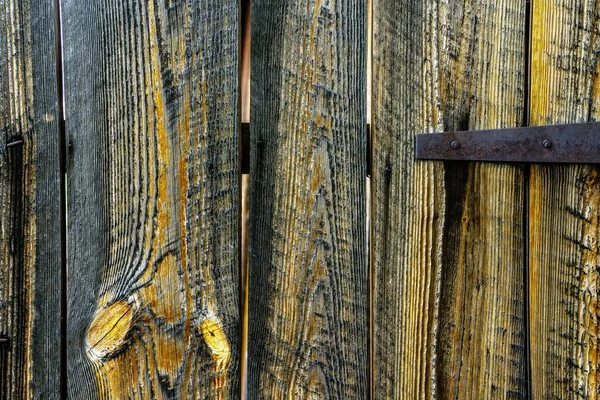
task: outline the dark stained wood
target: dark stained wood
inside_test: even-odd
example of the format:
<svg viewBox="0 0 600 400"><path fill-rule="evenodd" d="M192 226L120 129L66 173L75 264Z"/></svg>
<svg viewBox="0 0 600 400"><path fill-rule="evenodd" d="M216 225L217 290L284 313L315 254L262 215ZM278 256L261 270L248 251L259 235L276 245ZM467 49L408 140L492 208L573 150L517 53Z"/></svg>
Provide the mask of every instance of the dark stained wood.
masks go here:
<svg viewBox="0 0 600 400"><path fill-rule="evenodd" d="M142 2L133 0L88 2L65 0L63 6L66 133L73 146L68 169L68 287L68 373L69 397L75 399L114 398L239 398L239 203L238 140L239 111L238 80L238 2L233 0L156 1Z"/></svg>
<svg viewBox="0 0 600 400"><path fill-rule="evenodd" d="M525 377L524 287L523 166L502 164L419 162L414 161L414 135L419 133L518 126L522 124L524 97L525 4L522 0L494 1L407 1L373 0L373 95L372 99L373 165L372 179L373 213L372 234L373 348L373 399L445 399L524 398L526 393Z"/></svg>
<svg viewBox="0 0 600 400"><path fill-rule="evenodd" d="M251 119L251 195L249 275L248 399L361 399L366 397L367 371L367 298L368 282L365 228L366 120L366 2L361 0L314 0L303 2L283 2L276 0L256 0L252 2Z"/></svg>
<svg viewBox="0 0 600 400"><path fill-rule="evenodd" d="M25 399L32 398L57 399L60 395L60 284L61 275L60 206L60 183L57 123L59 119L54 50L54 7L52 1L27 0L7 0L0 3L0 249L0 336L9 339L9 344L0 345L0 399Z"/></svg>
<svg viewBox="0 0 600 400"><path fill-rule="evenodd" d="M570 166L538 165L532 167L530 191L530 287L532 394L535 399L597 399L599 394L598 369L598 340L599 318L598 304L600 215L600 181L598 167L594 165ZM533 125L598 121L600 116L600 87L598 59L600 44L600 3L593 1L573 1L560 3L544 0L533 2L532 54L531 121Z"/></svg>

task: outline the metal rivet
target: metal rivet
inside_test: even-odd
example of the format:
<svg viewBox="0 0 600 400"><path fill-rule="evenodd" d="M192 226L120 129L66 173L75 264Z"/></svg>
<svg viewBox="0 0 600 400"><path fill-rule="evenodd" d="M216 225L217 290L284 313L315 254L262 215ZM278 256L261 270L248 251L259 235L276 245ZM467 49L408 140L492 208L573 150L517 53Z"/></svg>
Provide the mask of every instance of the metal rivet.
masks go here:
<svg viewBox="0 0 600 400"><path fill-rule="evenodd" d="M552 142L550 140L546 139L545 138L542 143L545 148L550 148L552 146Z"/></svg>
<svg viewBox="0 0 600 400"><path fill-rule="evenodd" d="M450 143L451 148L455 149L459 149L460 147L460 143L457 141L455 140Z"/></svg>

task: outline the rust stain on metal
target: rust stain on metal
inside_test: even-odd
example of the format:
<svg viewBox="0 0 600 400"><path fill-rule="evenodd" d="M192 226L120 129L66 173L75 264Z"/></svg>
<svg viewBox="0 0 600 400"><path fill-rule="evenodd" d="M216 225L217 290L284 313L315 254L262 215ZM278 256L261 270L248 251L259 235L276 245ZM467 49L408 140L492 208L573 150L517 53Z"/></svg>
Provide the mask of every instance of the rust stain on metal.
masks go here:
<svg viewBox="0 0 600 400"><path fill-rule="evenodd" d="M600 123L575 124L511 128L503 129L427 134L416 135L415 139L416 159L475 161L498 162L559 163L600 163Z"/></svg>

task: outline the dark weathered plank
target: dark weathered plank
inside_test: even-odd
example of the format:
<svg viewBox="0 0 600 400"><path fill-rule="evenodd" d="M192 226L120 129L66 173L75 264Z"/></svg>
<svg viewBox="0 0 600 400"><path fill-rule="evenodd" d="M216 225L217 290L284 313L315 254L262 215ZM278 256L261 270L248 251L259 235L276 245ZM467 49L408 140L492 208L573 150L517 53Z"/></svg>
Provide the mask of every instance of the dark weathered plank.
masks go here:
<svg viewBox="0 0 600 400"><path fill-rule="evenodd" d="M535 399L597 399L600 392L598 378L598 331L599 327L598 294L599 269L600 183L597 166L537 166L532 167L530 186L530 283L532 392ZM535 0L533 4L532 53L531 124L535 125L597 121L600 116L599 50L600 46L600 3L593 1L556 2L545 0Z"/></svg>
<svg viewBox="0 0 600 400"><path fill-rule="evenodd" d="M446 398L450 399L521 398L525 396L524 367L524 282L523 170L520 166L496 164L420 162L414 160L414 134L420 133L516 126L522 124L525 32L525 4L522 0L494 1L407 1L373 0L373 162L372 185L373 207L373 399Z"/></svg>
<svg viewBox="0 0 600 400"><path fill-rule="evenodd" d="M232 0L157 1L141 2L135 0L88 2L64 0L63 9L66 132L73 145L68 172L68 251L69 255L68 300L68 381L70 397L77 399L110 398L235 398L239 397L238 213L239 209L238 140L238 1Z"/></svg>
<svg viewBox="0 0 600 400"><path fill-rule="evenodd" d="M252 120L250 269L249 284L248 395L250 399L312 398L358 399L366 397L367 355L367 275L365 228L366 123L365 115L366 1L346 0L286 2L275 0L258 0L252 2L252 82L251 115Z"/></svg>
<svg viewBox="0 0 600 400"><path fill-rule="evenodd" d="M61 258L60 223L60 183L57 123L59 119L54 46L54 6L52 1L30 0L0 0L0 249L0 335L10 338L10 345L0 346L0 399L40 398L54 399L60 396L60 298ZM16 143L7 148L7 143L23 140L22 146Z"/></svg>

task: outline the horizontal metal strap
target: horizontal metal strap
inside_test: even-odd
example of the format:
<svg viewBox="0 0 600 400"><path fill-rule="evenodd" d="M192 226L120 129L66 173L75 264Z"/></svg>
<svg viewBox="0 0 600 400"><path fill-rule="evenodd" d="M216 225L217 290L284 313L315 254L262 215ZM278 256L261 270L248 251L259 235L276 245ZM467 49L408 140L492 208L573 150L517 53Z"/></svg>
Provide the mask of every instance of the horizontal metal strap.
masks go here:
<svg viewBox="0 0 600 400"><path fill-rule="evenodd" d="M600 163L600 123L572 124L473 131L465 131L446 133L422 134L416 135L415 139L416 159L500 162L553 163Z"/></svg>

